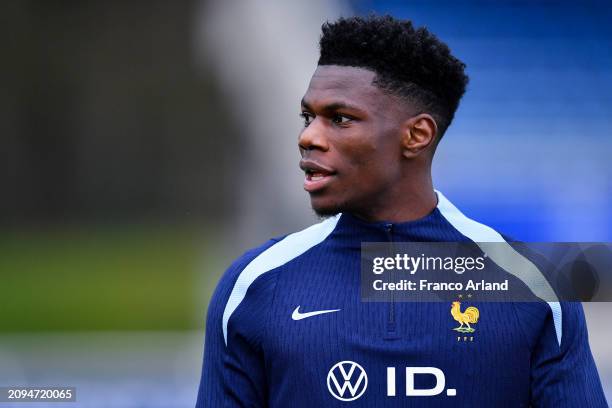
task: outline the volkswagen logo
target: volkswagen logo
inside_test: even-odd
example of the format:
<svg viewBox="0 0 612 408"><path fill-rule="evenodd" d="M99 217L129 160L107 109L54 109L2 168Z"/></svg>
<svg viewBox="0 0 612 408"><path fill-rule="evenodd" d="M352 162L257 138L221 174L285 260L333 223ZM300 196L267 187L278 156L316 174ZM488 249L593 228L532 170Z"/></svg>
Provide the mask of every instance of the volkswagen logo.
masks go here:
<svg viewBox="0 0 612 408"><path fill-rule="evenodd" d="M352 401L362 396L367 387L368 381L366 372L362 366L352 361L341 361L334 365L329 371L327 377L327 386L329 391L333 397L341 401Z"/></svg>

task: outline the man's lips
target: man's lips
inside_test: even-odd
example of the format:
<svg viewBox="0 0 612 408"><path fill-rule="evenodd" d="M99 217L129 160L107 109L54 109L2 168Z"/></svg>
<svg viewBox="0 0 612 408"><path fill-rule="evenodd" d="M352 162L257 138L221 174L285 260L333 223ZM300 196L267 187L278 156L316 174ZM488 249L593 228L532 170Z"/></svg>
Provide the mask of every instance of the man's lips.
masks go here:
<svg viewBox="0 0 612 408"><path fill-rule="evenodd" d="M310 193L312 193L322 189L328 185L332 180L336 173L333 169L311 160L305 159L300 160L300 168L305 171L304 189Z"/></svg>

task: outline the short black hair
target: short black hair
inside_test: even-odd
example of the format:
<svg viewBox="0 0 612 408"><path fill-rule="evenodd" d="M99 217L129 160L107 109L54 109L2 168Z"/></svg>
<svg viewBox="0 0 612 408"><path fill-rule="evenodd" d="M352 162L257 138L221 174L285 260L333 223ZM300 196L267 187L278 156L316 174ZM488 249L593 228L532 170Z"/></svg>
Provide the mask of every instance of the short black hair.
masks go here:
<svg viewBox="0 0 612 408"><path fill-rule="evenodd" d="M465 64L451 54L449 47L424 27L415 29L410 20L400 20L388 15L382 16L371 15L365 18L359 17L341 18L334 22L323 23L320 41L320 57L317 65L336 65L366 68L376 73L374 84L385 91L395 94L408 101L423 113L430 113L434 118L438 126L438 141L450 124L468 83L469 79L465 72Z"/></svg>

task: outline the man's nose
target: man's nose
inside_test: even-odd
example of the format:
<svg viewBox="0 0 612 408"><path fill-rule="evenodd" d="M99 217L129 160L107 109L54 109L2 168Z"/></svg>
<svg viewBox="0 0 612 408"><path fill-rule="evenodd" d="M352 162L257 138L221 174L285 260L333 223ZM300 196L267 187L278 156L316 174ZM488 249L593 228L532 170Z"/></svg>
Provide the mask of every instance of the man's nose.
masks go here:
<svg viewBox="0 0 612 408"><path fill-rule="evenodd" d="M329 148L328 140L325 134L325 130L321 120L315 118L308 126L303 129L298 138L298 144L300 151L311 150L318 150L327 151Z"/></svg>

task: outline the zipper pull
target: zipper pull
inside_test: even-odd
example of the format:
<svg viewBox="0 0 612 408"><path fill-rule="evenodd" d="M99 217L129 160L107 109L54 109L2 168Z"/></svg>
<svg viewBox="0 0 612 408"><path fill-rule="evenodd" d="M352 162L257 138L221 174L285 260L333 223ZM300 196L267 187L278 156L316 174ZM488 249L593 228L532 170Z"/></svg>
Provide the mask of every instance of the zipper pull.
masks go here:
<svg viewBox="0 0 612 408"><path fill-rule="evenodd" d="M388 223L384 225L384 227L388 242L389 241L393 241L392 232L393 228L393 224L389 223Z"/></svg>

